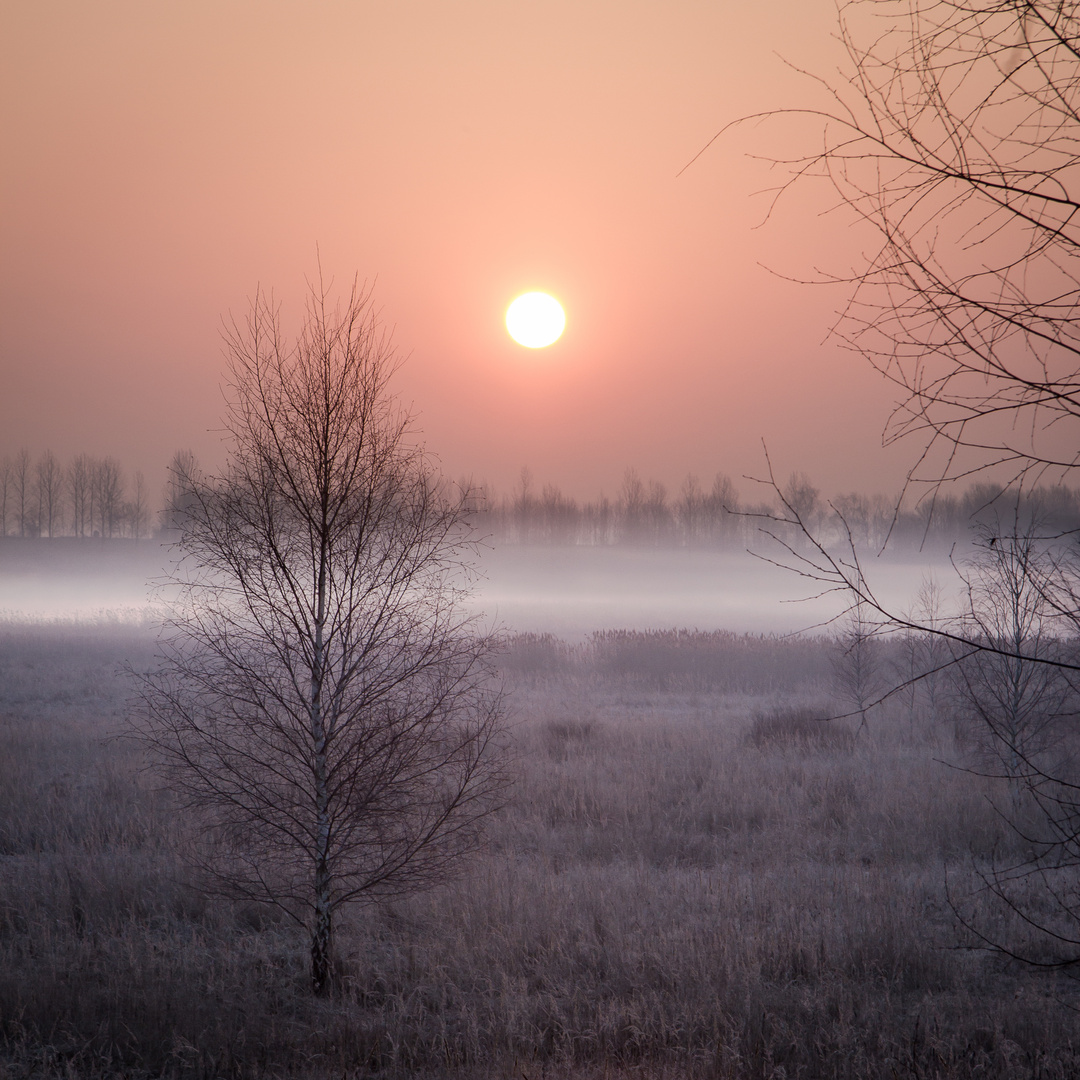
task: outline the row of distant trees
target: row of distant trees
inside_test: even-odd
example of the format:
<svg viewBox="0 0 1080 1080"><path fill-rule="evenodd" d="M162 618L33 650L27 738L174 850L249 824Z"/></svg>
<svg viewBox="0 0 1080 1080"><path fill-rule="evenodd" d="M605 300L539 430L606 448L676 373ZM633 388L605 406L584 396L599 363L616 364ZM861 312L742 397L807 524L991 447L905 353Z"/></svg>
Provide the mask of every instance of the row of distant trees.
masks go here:
<svg viewBox="0 0 1080 1080"><path fill-rule="evenodd" d="M730 478L720 473L707 491L693 476L688 478L676 499L670 501L666 487L654 479L646 481L633 469L628 470L614 499L603 495L592 501L581 502L563 493L555 484L535 485L529 469L523 469L519 483L512 494L500 497L482 487L477 493L476 508L485 512L484 527L497 538L506 542L601 546L628 543L655 546L724 544L739 539L745 530L739 497Z"/></svg>
<svg viewBox="0 0 1080 1080"><path fill-rule="evenodd" d="M771 529L774 504L744 502L730 477L721 471L707 488L691 473L673 496L660 481L645 479L629 468L615 496L580 502L550 482L539 487L525 468L512 494L499 496L483 486L471 485L473 509L483 515L482 529L501 542L561 545L715 548L753 545L762 524ZM64 463L49 449L35 458L25 449L0 461L0 536L37 537L145 537L174 525L176 516L183 513L184 492L175 477L188 474L195 463L190 451L177 452L170 465L163 506L153 505L141 470L128 475L114 458L79 454ZM841 520L858 548L879 550L888 538L890 548L950 546L995 509L1002 488L984 483L898 511L893 497L849 493L827 500L803 473L794 473L783 490L786 498L818 533L837 528ZM1044 487L1027 496L1045 527L1063 532L1080 527L1080 493L1066 486Z"/></svg>
<svg viewBox="0 0 1080 1080"><path fill-rule="evenodd" d="M581 502L549 483L538 486L526 468L512 494L500 496L485 488L474 488L476 509L485 513L484 528L502 542L596 546L626 544L657 547L712 548L753 545L762 526L775 532L776 505L771 501L744 502L729 475L718 473L708 488L690 474L673 496L659 481L643 479L634 469L627 470L616 496ZM969 535L972 527L994 515L1002 496L1002 487L980 482L955 495L938 492L936 498L897 510L897 499L883 494L847 493L828 500L803 473L794 473L783 488L784 496L819 533L844 530L861 550L880 550L888 539L890 548L947 547ZM1065 533L1080 526L1080 492L1063 486L1039 488L1024 498L1045 526ZM847 535L832 538L846 543Z"/></svg>
<svg viewBox="0 0 1080 1080"><path fill-rule="evenodd" d="M116 459L80 453L65 462L48 449L35 458L25 447L12 456L0 460L0 536L37 537L73 536L82 537L144 537L149 535L154 521L145 480L138 470L129 478Z"/></svg>

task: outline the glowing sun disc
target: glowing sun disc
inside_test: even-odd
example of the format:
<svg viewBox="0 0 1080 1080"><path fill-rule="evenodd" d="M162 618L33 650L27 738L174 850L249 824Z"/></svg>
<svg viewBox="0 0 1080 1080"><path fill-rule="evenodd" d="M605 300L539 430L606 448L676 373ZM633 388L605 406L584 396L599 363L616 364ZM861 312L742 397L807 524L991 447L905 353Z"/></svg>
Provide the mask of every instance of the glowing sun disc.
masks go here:
<svg viewBox="0 0 1080 1080"><path fill-rule="evenodd" d="M542 348L552 344L561 336L565 326L565 315L561 306L554 298L544 292L528 292L513 300L506 313L506 326L511 337L520 344L529 348Z"/></svg>

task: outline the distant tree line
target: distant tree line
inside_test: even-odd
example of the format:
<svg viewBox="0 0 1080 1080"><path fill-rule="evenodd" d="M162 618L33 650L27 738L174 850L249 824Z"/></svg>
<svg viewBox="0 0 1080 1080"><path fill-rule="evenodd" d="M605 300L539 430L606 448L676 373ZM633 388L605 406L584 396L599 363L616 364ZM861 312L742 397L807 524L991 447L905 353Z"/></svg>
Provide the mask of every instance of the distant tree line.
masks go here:
<svg viewBox="0 0 1080 1080"><path fill-rule="evenodd" d="M721 471L707 488L691 473L673 496L661 482L643 479L634 469L627 470L617 494L582 502L564 493L554 484L536 485L529 470L525 469L511 494L498 496L490 487L461 481L472 493L472 507L483 528L494 540L505 543L590 546L633 546L710 549L754 546L765 518L776 517L777 507L773 501L750 502L742 499L730 477ZM803 473L793 473L783 488L785 497L820 534L848 531L859 550L878 551L887 543L892 550L941 549L970 538L972 528L993 516L1004 489L982 482L954 495L938 492L935 498L898 510L896 498L883 494L846 493L828 500ZM1037 513L1045 528L1065 532L1080 528L1080 493L1066 486L1035 488L1022 499ZM774 521L765 520L765 528L775 531Z"/></svg>
<svg viewBox="0 0 1080 1080"><path fill-rule="evenodd" d="M476 525L498 543L562 546L635 546L659 548L717 549L754 547L763 525L775 532L776 500L749 501L741 497L731 477L720 471L707 487L692 473L672 495L664 484L628 468L615 495L580 501L550 482L539 486L526 468L510 494L498 495L490 486L462 480ZM170 464L163 498L152 500L141 470L128 475L114 458L80 453L64 463L49 449L36 458L25 449L0 460L0 537L144 537L178 528L190 496L182 479L198 468L190 451L177 451ZM989 483L977 483L954 495L938 492L935 498L898 510L893 496L852 492L826 499L804 473L793 473L781 490L819 536L845 528L860 551L879 551L888 539L890 550L946 549L992 517L1004 489ZM1022 498L1046 530L1061 534L1080 528L1080 492L1062 485L1031 490Z"/></svg>
<svg viewBox="0 0 1080 1080"><path fill-rule="evenodd" d="M154 523L146 482L141 472L137 471L129 478L115 459L80 453L64 463L49 449L35 458L25 447L12 456L0 459L0 537L130 537L138 539L149 535Z"/></svg>

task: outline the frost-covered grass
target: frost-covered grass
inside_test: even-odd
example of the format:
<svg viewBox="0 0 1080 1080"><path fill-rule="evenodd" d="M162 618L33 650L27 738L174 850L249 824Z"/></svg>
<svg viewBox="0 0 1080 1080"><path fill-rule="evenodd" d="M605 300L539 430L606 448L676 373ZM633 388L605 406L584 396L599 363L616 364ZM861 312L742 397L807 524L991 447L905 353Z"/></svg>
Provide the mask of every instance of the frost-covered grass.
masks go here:
<svg viewBox="0 0 1080 1080"><path fill-rule="evenodd" d="M321 1002L308 994L304 939L271 911L209 901L187 887L177 816L140 767L137 747L122 738L128 689L115 666L150 663L153 637L145 627L104 624L0 627L0 1076L235 1076L700 1077L1076 1076L1080 1071L1078 1004L1070 985L968 950L945 896L973 888L972 868L1015 843L988 805L992 782L941 764L958 756L948 718L877 715L859 738L841 724L813 726L829 695L829 643L712 635L611 636L572 646L541 638L518 639L505 661L513 692L518 781L512 803L492 822L489 849L439 889L391 905L357 910L339 929L339 993ZM1005 935L1022 931L987 906L984 926Z"/></svg>

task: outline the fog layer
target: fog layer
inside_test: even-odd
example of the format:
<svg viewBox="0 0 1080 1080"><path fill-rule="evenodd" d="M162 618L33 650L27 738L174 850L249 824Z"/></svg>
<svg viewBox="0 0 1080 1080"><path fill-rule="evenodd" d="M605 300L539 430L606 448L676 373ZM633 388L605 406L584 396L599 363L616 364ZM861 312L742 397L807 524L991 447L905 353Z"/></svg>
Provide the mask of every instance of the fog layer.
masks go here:
<svg viewBox="0 0 1080 1080"><path fill-rule="evenodd" d="M745 632L791 632L811 628L839 614L845 603L840 595L817 596L815 585L744 551L712 551L501 545L481 552L471 607L488 623L513 631L549 632L570 640L598 629L644 629L683 628ZM152 541L8 540L0 544L0 617L22 619L84 619L108 614L126 619L153 616L152 582L161 578L169 562L170 549ZM929 572L948 582L951 570L943 561L913 556L906 560L868 560L881 598L901 611Z"/></svg>

